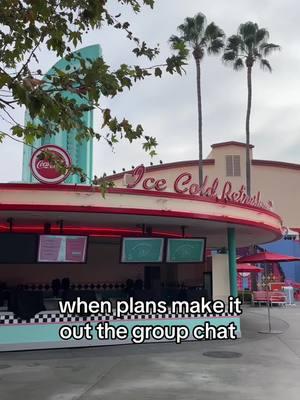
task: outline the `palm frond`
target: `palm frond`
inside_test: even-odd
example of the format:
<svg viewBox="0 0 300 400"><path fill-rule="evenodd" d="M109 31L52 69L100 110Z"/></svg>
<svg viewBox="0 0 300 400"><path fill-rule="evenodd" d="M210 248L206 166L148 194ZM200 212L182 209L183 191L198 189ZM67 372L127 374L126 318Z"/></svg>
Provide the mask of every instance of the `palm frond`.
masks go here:
<svg viewBox="0 0 300 400"><path fill-rule="evenodd" d="M251 37L253 37L254 38L258 29L258 25L256 23L249 21L248 22L241 24L240 25L238 31L238 32L243 38L244 39Z"/></svg>
<svg viewBox="0 0 300 400"><path fill-rule="evenodd" d="M178 29L182 36L185 41L190 43L192 47L193 46L198 45L203 37L206 25L206 20L205 16L201 13L199 13L194 17L189 17L185 18L184 23L178 26Z"/></svg>
<svg viewBox="0 0 300 400"><path fill-rule="evenodd" d="M239 33L241 37L243 45L244 51L248 54L252 54L253 50L256 45L256 33L258 29L258 25L257 24L250 21L239 26Z"/></svg>
<svg viewBox="0 0 300 400"><path fill-rule="evenodd" d="M272 43L264 43L258 47L263 56L266 57L271 54L271 53L275 51L279 51L281 50L280 46Z"/></svg>
<svg viewBox="0 0 300 400"><path fill-rule="evenodd" d="M254 47L252 53L252 55L256 58L262 58L262 53L260 49L260 47Z"/></svg>
<svg viewBox="0 0 300 400"><path fill-rule="evenodd" d="M203 48L207 47L208 43L208 38L207 38L204 36L200 41L199 45Z"/></svg>
<svg viewBox="0 0 300 400"><path fill-rule="evenodd" d="M239 57L234 61L233 65L233 69L237 71L243 69L244 67L244 62L242 58L240 57Z"/></svg>
<svg viewBox="0 0 300 400"><path fill-rule="evenodd" d="M259 28L256 32L255 38L256 44L258 44L262 42L267 42L267 41L269 38L269 32L264 28Z"/></svg>
<svg viewBox="0 0 300 400"><path fill-rule="evenodd" d="M185 22L177 27L179 28L177 28L181 35L183 39L187 42L188 42L192 41L192 37L194 33L194 28L193 19L188 17L183 21Z"/></svg>
<svg viewBox="0 0 300 400"><path fill-rule="evenodd" d="M217 38L217 39L212 40L207 48L208 55L209 54L218 54L223 49L224 45L224 41L221 39Z"/></svg>
<svg viewBox="0 0 300 400"><path fill-rule="evenodd" d="M235 69L239 69L246 65L252 67L256 60L259 62L261 67L270 71L272 70L270 64L266 58L272 51L280 50L280 46L272 43L268 43L269 33L266 28L259 28L257 23L249 21L240 25L238 29L238 34L230 36L227 41L223 56L223 61L226 63L232 63L234 68Z"/></svg>
<svg viewBox="0 0 300 400"><path fill-rule="evenodd" d="M222 59L224 62L225 63L233 63L238 57L237 53L235 51L231 50L225 50L224 55L223 53Z"/></svg>
<svg viewBox="0 0 300 400"><path fill-rule="evenodd" d="M194 16L194 18L195 28L197 32L201 33L201 36L205 35L204 34L207 23L206 24L206 19L205 15L199 12L199 13Z"/></svg>
<svg viewBox="0 0 300 400"><path fill-rule="evenodd" d="M177 29L182 37L185 37L187 35L188 25L187 18L186 18L184 23L179 25Z"/></svg>
<svg viewBox="0 0 300 400"><path fill-rule="evenodd" d="M203 57L207 48L207 54L217 54L224 46L224 41L225 35L222 29L220 28L213 22L208 25L204 14L199 13L192 17L187 17L182 24L178 26L179 36L173 35L169 40L173 49L178 50L182 45L181 41L189 45L196 60L201 60Z"/></svg>
<svg viewBox="0 0 300 400"><path fill-rule="evenodd" d="M260 62L260 66L262 69L266 69L270 72L272 72L272 68L268 60L264 59L261 59Z"/></svg>
<svg viewBox="0 0 300 400"><path fill-rule="evenodd" d="M237 53L240 50L242 42L242 39L240 35L233 35L229 37L227 41L225 51L233 51Z"/></svg>
<svg viewBox="0 0 300 400"><path fill-rule="evenodd" d="M214 22L211 22L206 28L204 36L210 40L218 39L222 39L226 36L225 35L224 31L217 26Z"/></svg>

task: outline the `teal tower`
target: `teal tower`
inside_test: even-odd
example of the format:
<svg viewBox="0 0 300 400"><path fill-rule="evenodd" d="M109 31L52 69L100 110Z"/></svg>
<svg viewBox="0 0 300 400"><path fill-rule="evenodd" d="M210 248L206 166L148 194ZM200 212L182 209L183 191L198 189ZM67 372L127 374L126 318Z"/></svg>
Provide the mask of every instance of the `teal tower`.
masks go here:
<svg viewBox="0 0 300 400"><path fill-rule="evenodd" d="M49 136L35 140L33 147L24 145L23 152L22 182L31 183L37 182L31 171L29 166L31 157L36 148L46 145L52 144L64 148L69 154L72 160L72 163L83 170L89 178L93 178L93 141L89 140L81 143L76 140L76 130L70 131L61 131L55 135ZM101 46L97 45L93 45L78 50L74 53L80 53L80 57L86 59L94 60L102 56ZM70 65L73 69L79 67L79 60L66 61L65 59L61 59L48 71L46 75L52 75L56 73L54 69L65 70L67 65ZM83 122L88 127L93 127L93 111L89 111L84 113ZM80 184L80 177L77 175L70 175L64 183L76 184ZM74 97L78 103L86 101L67 91L66 95L70 98ZM25 125L30 119L29 115L25 113Z"/></svg>

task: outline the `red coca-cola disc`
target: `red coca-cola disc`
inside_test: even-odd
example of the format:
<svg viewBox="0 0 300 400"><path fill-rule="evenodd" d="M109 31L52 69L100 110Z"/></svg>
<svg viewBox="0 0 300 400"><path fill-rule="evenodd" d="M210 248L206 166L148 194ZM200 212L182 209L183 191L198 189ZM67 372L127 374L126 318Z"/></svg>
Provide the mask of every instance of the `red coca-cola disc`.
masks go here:
<svg viewBox="0 0 300 400"><path fill-rule="evenodd" d="M70 170L63 174L56 169L55 165L53 165L47 160L42 160L38 158L40 154L45 151L50 152L61 159L66 168L70 167L72 164L71 159L68 153L62 148L58 146L54 145L45 145L36 150L32 155L30 162L30 167L32 172L34 176L38 181L42 183L53 184L57 184L62 182L69 176Z"/></svg>

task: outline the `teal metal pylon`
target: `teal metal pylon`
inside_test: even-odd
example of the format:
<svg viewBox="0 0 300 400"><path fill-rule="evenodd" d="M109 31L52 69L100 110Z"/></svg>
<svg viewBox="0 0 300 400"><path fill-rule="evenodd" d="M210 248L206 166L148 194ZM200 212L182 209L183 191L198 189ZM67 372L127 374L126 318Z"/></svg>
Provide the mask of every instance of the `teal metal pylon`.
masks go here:
<svg viewBox="0 0 300 400"><path fill-rule="evenodd" d="M68 152L71 157L73 164L81 168L87 175L89 177L93 178L93 141L91 140L79 143L75 138L77 133L75 129L68 132L62 131L55 135L37 139L33 144L33 148L24 144L23 156L22 181L28 183L37 182L31 171L29 165L32 154L36 148L49 144L53 144L62 147ZM81 58L94 60L102 56L101 46L97 45L93 45L78 50L74 53L80 53ZM72 68L76 68L80 65L78 60L66 61L65 59L61 59L44 75L51 75L55 74L55 68L61 70L65 70L68 64ZM87 127L93 127L93 111L85 112L83 119L84 123ZM80 178L76 175L70 175L65 182L72 184L80 183ZM77 102L83 103L84 100L72 93L66 91L66 95L69 98L75 98ZM28 114L25 112L25 124L31 120Z"/></svg>

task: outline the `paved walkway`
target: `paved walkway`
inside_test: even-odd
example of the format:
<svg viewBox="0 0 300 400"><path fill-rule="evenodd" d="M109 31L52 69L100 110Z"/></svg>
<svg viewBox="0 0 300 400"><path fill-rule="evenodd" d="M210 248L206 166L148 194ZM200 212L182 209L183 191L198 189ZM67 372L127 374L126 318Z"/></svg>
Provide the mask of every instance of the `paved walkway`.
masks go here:
<svg viewBox="0 0 300 400"><path fill-rule="evenodd" d="M300 304L296 307L272 309L272 328L284 331L281 335L267 335L256 333L261 329L265 329L267 325L265 308L246 308L242 320L243 339L235 341L225 341L190 342L178 345L171 343L121 346L98 348L6 353L0 353L0 400L7 400L155 400L228 400L300 400ZM242 353L236 358L218 358L206 357L203 352L220 351Z"/></svg>

